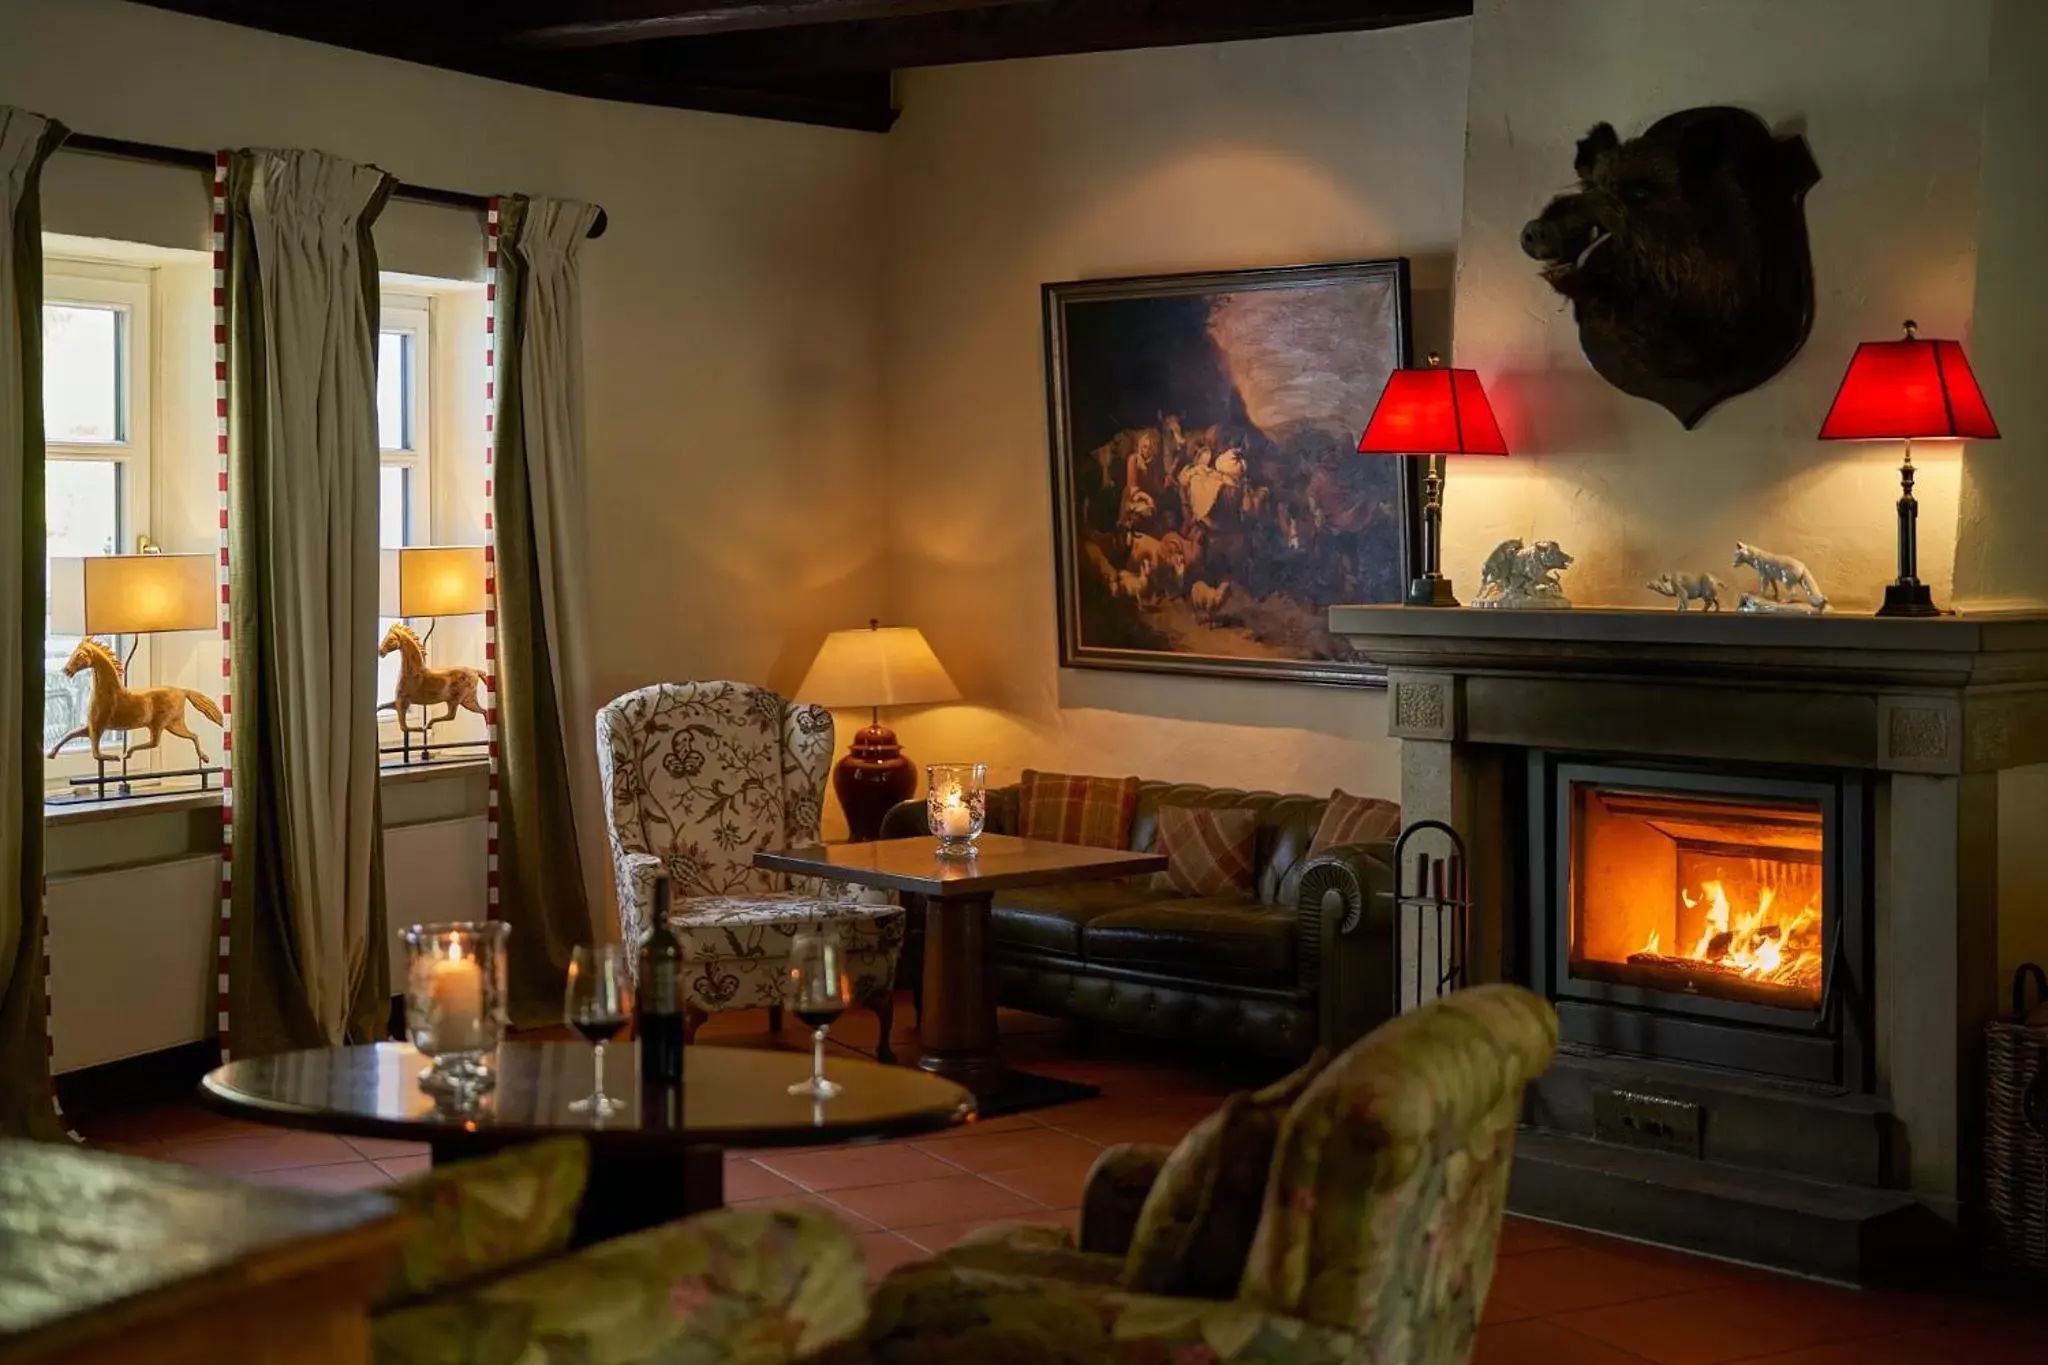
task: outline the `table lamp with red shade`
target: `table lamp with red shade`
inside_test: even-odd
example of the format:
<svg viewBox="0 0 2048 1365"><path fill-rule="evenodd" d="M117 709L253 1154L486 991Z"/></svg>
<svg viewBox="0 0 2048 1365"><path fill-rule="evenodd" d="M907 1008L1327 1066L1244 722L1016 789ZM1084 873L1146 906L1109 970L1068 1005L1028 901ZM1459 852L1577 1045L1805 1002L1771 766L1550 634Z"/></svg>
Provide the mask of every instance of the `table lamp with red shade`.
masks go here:
<svg viewBox="0 0 2048 1365"><path fill-rule="evenodd" d="M1443 476L1439 457L1449 454L1506 456L1509 452L1475 370L1442 368L1440 354L1429 352L1427 368L1401 368L1391 373L1361 440L1359 452L1428 456L1421 547L1422 573L1410 585L1404 602L1411 606L1458 607L1451 583L1440 571Z"/></svg>
<svg viewBox="0 0 2048 1365"><path fill-rule="evenodd" d="M882 706L932 704L960 699L959 691L921 633L916 627L883 627L872 619L867 627L829 633L797 693L797 699L835 709L870 708L872 723L855 734L850 750L835 766L833 784L854 841L876 840L888 809L916 794L917 768L901 751L894 731L879 721Z"/></svg>
<svg viewBox="0 0 2048 1365"><path fill-rule="evenodd" d="M1924 617L1938 615L1929 589L1917 575L1917 515L1911 447L1912 439L1998 439L2000 434L1958 341L1919 339L1915 323L1908 319L1901 340L1860 343L1818 435L1823 440L1903 440L1902 495L1898 502L1898 580L1888 585L1878 616Z"/></svg>

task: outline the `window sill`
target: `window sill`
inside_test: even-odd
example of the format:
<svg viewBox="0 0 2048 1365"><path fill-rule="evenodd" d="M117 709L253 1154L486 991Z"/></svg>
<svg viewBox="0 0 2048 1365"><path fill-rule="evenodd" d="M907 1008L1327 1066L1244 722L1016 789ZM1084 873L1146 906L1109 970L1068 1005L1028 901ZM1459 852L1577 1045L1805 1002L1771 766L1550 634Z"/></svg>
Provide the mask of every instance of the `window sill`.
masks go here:
<svg viewBox="0 0 2048 1365"><path fill-rule="evenodd" d="M71 826L134 817L169 814L219 808L222 792L215 790L174 792L103 801L71 801L44 805L45 826ZM464 758L380 770L380 785L384 789L488 773L488 760Z"/></svg>
<svg viewBox="0 0 2048 1365"><path fill-rule="evenodd" d="M112 801L45 805L46 873L52 879L103 874L190 859L220 856L222 828L219 790L177 792ZM380 773L383 826L387 834L410 827L482 818L488 805L487 761L461 758Z"/></svg>

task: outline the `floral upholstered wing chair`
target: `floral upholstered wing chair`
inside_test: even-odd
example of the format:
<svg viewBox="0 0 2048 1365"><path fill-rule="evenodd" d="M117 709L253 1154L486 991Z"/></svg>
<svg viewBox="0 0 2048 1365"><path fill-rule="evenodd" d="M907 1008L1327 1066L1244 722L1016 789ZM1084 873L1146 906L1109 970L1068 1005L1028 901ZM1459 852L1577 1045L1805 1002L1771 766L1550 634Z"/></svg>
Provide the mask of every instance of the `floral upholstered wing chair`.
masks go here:
<svg viewBox="0 0 2048 1365"><path fill-rule="evenodd" d="M1131 1277L1146 1265L1148 1227L1172 1238L1221 1216L1219 1208L1147 1204L1155 1185L1168 1190L1170 1155L1164 1147L1115 1146L1099 1157L1086 1183L1078 1242L1064 1229L1031 1226L988 1229L932 1261L897 1269L877 1289L862 1350L872 1365L923 1365L951 1360L1316 1365L1462 1365L1470 1358L1492 1275L1524 1085L1548 1066L1558 1037L1556 1017L1544 1000L1516 986L1491 985L1455 993L1384 1024L1325 1066L1284 1113L1243 1265L1204 1267L1236 1285L1234 1297L1208 1298L1133 1289Z"/></svg>
<svg viewBox="0 0 2048 1365"><path fill-rule="evenodd" d="M597 736L623 943L636 946L650 933L655 881L665 874L672 888L671 924L689 955L686 1008L690 1033L708 1013L766 1006L778 1028L790 941L802 929L827 929L838 937L859 998L881 1015L881 1059L889 1062L890 990L903 937L904 912L882 895L759 869L750 860L759 851L818 841L826 781L835 745L830 712L745 683L716 681L655 685L624 694L598 711Z"/></svg>

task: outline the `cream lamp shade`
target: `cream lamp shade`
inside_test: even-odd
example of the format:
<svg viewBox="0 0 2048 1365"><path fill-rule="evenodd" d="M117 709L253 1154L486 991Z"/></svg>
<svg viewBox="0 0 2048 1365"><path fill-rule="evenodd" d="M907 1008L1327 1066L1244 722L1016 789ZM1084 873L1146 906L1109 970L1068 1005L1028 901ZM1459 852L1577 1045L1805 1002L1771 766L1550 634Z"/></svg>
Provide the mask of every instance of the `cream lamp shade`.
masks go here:
<svg viewBox="0 0 2048 1365"><path fill-rule="evenodd" d="M925 704L957 700L961 695L917 627L880 627L872 623L869 628L837 631L828 635L797 693L797 699L837 709Z"/></svg>
<svg viewBox="0 0 2048 1365"><path fill-rule="evenodd" d="M52 631L59 634L111 636L215 628L219 619L219 587L213 554L149 554L51 558L49 598Z"/></svg>
<svg viewBox="0 0 2048 1365"><path fill-rule="evenodd" d="M380 568L380 615L389 618L438 617L479 614L486 610L486 569L483 546L429 546L382 550Z"/></svg>

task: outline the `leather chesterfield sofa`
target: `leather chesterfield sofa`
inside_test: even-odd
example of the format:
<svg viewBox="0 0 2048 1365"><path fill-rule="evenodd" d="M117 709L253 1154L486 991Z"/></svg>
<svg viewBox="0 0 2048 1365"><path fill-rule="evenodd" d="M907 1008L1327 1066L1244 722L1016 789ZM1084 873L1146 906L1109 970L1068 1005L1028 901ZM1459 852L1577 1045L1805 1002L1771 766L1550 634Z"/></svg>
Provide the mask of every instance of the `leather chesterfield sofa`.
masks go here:
<svg viewBox="0 0 2048 1365"><path fill-rule="evenodd" d="M1153 850L1161 805L1248 806L1259 812L1253 894L1241 897L1189 898L1152 888L1150 877L997 893L990 927L1000 1005L1141 1035L1278 1057L1300 1057L1322 1044L1341 1049L1391 1014L1392 842L1339 846L1306 856L1328 798L1147 781L1140 789L1129 841L1132 851ZM883 820L882 838L929 836L924 803L914 800L894 807ZM986 830L1013 835L1018 829L1018 787L990 790ZM921 979L923 923L913 908L899 982L915 987Z"/></svg>

